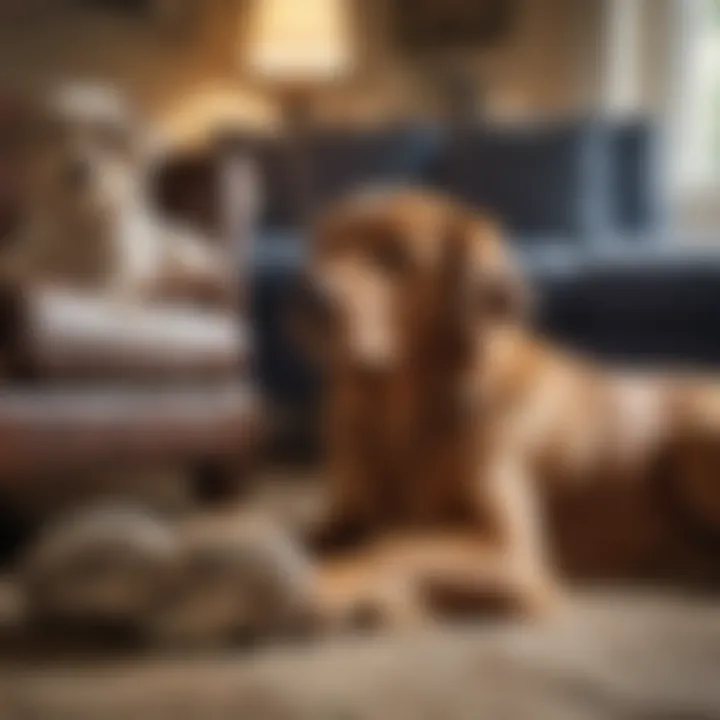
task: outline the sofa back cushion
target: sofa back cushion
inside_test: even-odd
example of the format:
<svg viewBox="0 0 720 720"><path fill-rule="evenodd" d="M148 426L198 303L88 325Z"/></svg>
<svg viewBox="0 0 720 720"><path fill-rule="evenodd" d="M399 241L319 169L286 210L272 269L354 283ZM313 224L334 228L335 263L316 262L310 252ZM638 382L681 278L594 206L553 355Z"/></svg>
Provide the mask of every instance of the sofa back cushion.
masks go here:
<svg viewBox="0 0 720 720"><path fill-rule="evenodd" d="M425 125L400 125L371 130L333 129L312 132L295 148L287 138L254 138L246 144L258 165L264 192L264 229L296 229L301 225L303 201L312 215L352 190L367 184L432 185L445 193L496 214L518 241L537 246L549 241L572 245L595 245L634 235L650 235L660 225L662 204L659 184L657 134L651 122L640 120L619 122L579 119L572 121L511 126L480 125L454 133ZM303 186L298 193L294 162L301 162Z"/></svg>
<svg viewBox="0 0 720 720"><path fill-rule="evenodd" d="M245 144L258 166L264 195L263 228L272 230L296 228L304 215L302 203L309 202L311 207L304 210L319 211L349 192L366 184L419 184L425 180L442 149L441 135L435 128L420 126L397 126L373 130L326 130L310 133L296 147L286 138L267 137L250 139ZM298 180L296 162L301 162L302 180L307 184L298 192L295 184Z"/></svg>
<svg viewBox="0 0 720 720"><path fill-rule="evenodd" d="M358 131L334 131L318 133L310 140L309 151L312 180L312 195L316 208L321 209L349 192L368 184L412 185L426 182L433 166L443 149L443 139L439 129L423 126L398 126L387 129Z"/></svg>
<svg viewBox="0 0 720 720"><path fill-rule="evenodd" d="M570 242L589 240L602 224L607 195L603 181L605 157L602 145L602 135L593 122L578 121L570 123L501 127L483 126L458 134L450 143L437 180L452 195L497 215L513 235L523 241L531 242L553 238Z"/></svg>
<svg viewBox="0 0 720 720"><path fill-rule="evenodd" d="M608 174L610 224L626 237L648 235L659 231L663 223L663 203L662 170L659 166L661 160L659 131L651 121L638 119L615 123L608 126L609 159Z"/></svg>

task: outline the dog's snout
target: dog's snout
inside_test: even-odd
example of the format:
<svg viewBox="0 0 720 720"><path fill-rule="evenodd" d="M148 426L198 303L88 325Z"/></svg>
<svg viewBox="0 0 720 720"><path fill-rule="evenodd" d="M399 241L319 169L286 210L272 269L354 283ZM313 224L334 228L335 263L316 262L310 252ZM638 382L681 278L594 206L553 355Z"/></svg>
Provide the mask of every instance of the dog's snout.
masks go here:
<svg viewBox="0 0 720 720"><path fill-rule="evenodd" d="M72 189L83 188L89 183L91 176L91 169L88 161L79 157L74 157L69 159L65 166L63 171L64 181L67 187Z"/></svg>

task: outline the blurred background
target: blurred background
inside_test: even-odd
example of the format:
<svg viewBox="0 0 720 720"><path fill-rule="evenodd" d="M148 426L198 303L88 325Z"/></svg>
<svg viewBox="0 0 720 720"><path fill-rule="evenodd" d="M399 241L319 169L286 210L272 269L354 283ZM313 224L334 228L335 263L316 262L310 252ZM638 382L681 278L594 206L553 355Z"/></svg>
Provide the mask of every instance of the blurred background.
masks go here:
<svg viewBox="0 0 720 720"><path fill-rule="evenodd" d="M423 185L492 211L502 220L540 294L538 323L556 338L622 362L716 366L720 359L720 255L717 250L720 162L720 2L712 0L207 0L5 0L0 6L0 123L14 112L13 96L47 97L66 81L104 82L126 96L163 149L149 176L148 199L162 214L179 219L223 245L234 280L234 301L215 314L246 339L225 337L224 351L208 341L188 342L186 366L202 367L206 353L215 353L211 367L243 367L223 377L259 394L272 419L273 453L297 455L316 445L317 380L286 336L284 314L303 266L309 224L333 200L366 184ZM18 317L17 302L4 303L5 389L21 397L31 375L40 389L125 381L153 356L154 382L168 373L161 349L143 349L127 367L107 365L117 345L84 348L88 329L69 331L65 344L75 348L72 360L18 348L19 337L34 336L32 318ZM0 227L7 246L28 209L15 166L0 161ZM198 441L193 463L217 469L217 452ZM27 453L37 465L49 436L62 448L53 425ZM0 150L13 147L13 135L0 129ZM16 417L8 410L8 432L15 432ZM115 430L102 442L117 443Z"/></svg>
<svg viewBox="0 0 720 720"><path fill-rule="evenodd" d="M317 381L285 334L284 315L303 265L310 223L333 200L365 184L422 185L490 210L501 219L541 297L537 322L556 338L623 362L716 366L720 359L720 265L717 192L720 179L720 2L713 0L202 0L5 0L0 6L0 149L0 243L9 244L28 209L12 158L13 138L1 125L17 109L12 97L45 97L67 81L105 82L127 97L162 150L149 175L148 200L162 214L181 220L223 246L234 281L232 301L215 311L216 340L189 339L174 379L210 391L219 375L239 392L258 394L272 419L273 453L304 452L316 442ZM68 425L74 400L58 400L58 389L71 397L78 387L102 388L109 399L118 380L138 391L162 386L170 364L165 335L149 350L142 342L120 362L118 347L133 347L118 324L112 343L69 321L63 325L64 349L58 357L57 335L38 336L49 303L23 303L8 296L2 310L3 386L8 397L23 403L32 387L38 430L7 466L6 474L57 471L57 447L86 468L108 453L160 457L184 452L209 487L222 486L220 466L229 467L227 447L207 447L204 427L187 428L172 447L128 418L145 417L146 408L132 406L90 450L78 442L84 420ZM1 421L9 437L19 437L17 409L8 403ZM49 421L45 392L52 394L60 420ZM244 409L233 419L253 425ZM155 417L146 427L159 428L166 421ZM129 440L127 424L136 428L138 439Z"/></svg>
<svg viewBox="0 0 720 720"><path fill-rule="evenodd" d="M261 480L294 480L318 457L318 379L286 334L285 314L301 275L313 219L340 196L369 184L430 187L499 216L541 298L536 323L556 339L615 362L718 368L720 352L720 0L0 0L0 261L33 210L16 163L18 105L30 98L47 99L67 81L104 83L128 98L156 147L143 201L159 216L183 223L220 250L233 281L223 300L198 310L187 296L153 307L137 304L121 313L83 291L58 294L35 287L0 286L0 553L3 570L13 566L42 525L93 497L132 496L149 506L185 512L224 506ZM146 675L123 671L89 679L79 674L23 674L24 654L7 644L22 670L10 675L0 663L0 716L31 717L302 717L635 717L714 717L717 713L717 615L696 606L662 610L653 602L600 602L570 623L558 644L532 639L493 650L489 645L430 643L390 658L381 647L368 661L321 653L301 663L268 661L240 680L233 665L145 666ZM4 574L0 578L0 631L8 618ZM260 445L268 449L270 471L256 472ZM516 690L536 678L527 706Z"/></svg>
<svg viewBox="0 0 720 720"><path fill-rule="evenodd" d="M167 155L156 193L167 209L217 232L229 230L221 218L223 190L214 183L213 162L232 145L255 163L262 204L251 235L253 266L237 269L251 278L259 376L268 395L285 417L304 412L315 391L280 331L278 313L302 257L306 221L339 195L369 182L429 185L497 213L506 225L546 298L540 320L548 329L581 344L627 360L667 359L707 363L720 360L716 315L720 310L716 287L717 182L720 177L720 5L713 0L405 0L205 0L6 0L0 9L0 84L40 93L67 79L106 80L127 94L165 141ZM11 179L4 178L5 214L12 217Z"/></svg>

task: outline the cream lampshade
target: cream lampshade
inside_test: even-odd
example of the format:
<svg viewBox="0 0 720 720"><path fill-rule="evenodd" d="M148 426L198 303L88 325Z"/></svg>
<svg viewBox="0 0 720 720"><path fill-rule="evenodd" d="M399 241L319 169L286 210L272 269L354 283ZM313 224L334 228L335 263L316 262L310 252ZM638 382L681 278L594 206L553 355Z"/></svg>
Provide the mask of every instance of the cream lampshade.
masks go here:
<svg viewBox="0 0 720 720"><path fill-rule="evenodd" d="M287 85L302 84L320 84L339 79L352 71L353 62L350 36L348 0L253 0L249 22L245 58L245 64L251 73L265 80Z"/></svg>

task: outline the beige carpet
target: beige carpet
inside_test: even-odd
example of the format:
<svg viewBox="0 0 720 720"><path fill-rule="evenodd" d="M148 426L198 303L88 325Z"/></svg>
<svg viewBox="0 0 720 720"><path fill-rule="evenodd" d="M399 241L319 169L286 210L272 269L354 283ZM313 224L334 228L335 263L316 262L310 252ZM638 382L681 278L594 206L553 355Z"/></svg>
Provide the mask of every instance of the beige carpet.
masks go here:
<svg viewBox="0 0 720 720"><path fill-rule="evenodd" d="M0 720L208 720L238 718L252 720L592 720L720 720L720 606L716 601L638 592L587 593L576 598L563 613L541 627L481 626L446 628L412 636L349 638L313 643L178 656L134 650L110 657L105 653L33 652L23 638L1 630L13 613L12 582L0 594ZM291 524L314 514L314 498L303 483L293 484L290 493L282 473L263 483L260 504Z"/></svg>
<svg viewBox="0 0 720 720"><path fill-rule="evenodd" d="M572 719L683 720L720 718L720 608L711 602L673 597L598 594L581 598L547 626L531 629L516 627L455 627L407 637L338 639L317 644L235 651L206 657L135 656L35 661L6 658L0 666L0 718L4 720L83 719L122 720L238 718L284 720L457 720Z"/></svg>

